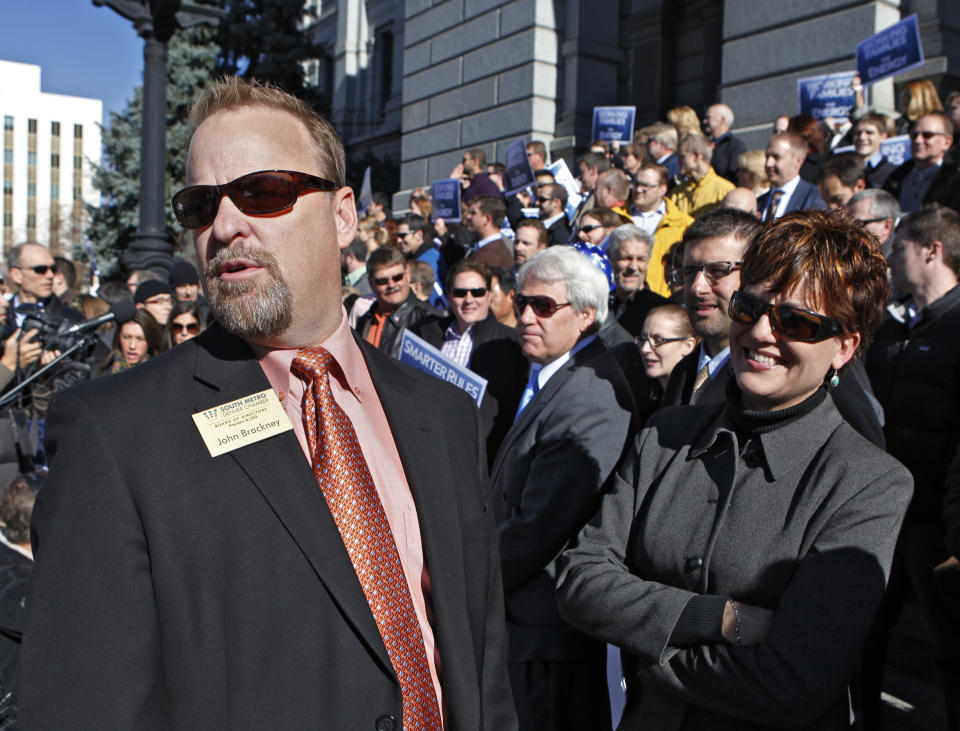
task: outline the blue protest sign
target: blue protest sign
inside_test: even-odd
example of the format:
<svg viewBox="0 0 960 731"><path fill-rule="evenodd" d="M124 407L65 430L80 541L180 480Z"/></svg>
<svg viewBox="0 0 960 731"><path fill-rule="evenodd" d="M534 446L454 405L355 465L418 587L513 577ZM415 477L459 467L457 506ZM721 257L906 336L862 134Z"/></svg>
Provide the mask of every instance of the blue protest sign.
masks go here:
<svg viewBox="0 0 960 731"><path fill-rule="evenodd" d="M870 84L923 64L924 58L916 14L914 14L883 30L858 44L856 48L856 67L863 84Z"/></svg>
<svg viewBox="0 0 960 731"><path fill-rule="evenodd" d="M400 361L434 376L463 390L474 399L478 406L481 404L487 385L487 380L468 369L453 362L426 341L405 329L402 334L400 356Z"/></svg>
<svg viewBox="0 0 960 731"><path fill-rule="evenodd" d="M511 195L524 188L534 185L535 177L526 153L527 144L525 138L520 138L508 146L505 151L506 176L505 183L506 188L505 195Z"/></svg>
<svg viewBox="0 0 960 731"><path fill-rule="evenodd" d="M591 140L599 140L618 141L624 143L629 143L633 141L636 106L627 107L593 107L593 120Z"/></svg>
<svg viewBox="0 0 960 731"><path fill-rule="evenodd" d="M431 217L433 221L441 217L447 222L457 222L461 220L461 210L460 199L461 187L459 179L442 179L432 183L432 206Z"/></svg>
<svg viewBox="0 0 960 731"><path fill-rule="evenodd" d="M881 143L880 152L886 160L895 165L900 165L911 158L910 140L908 135L902 135L894 137L888 138Z"/></svg>
<svg viewBox="0 0 960 731"><path fill-rule="evenodd" d="M808 114L819 120L827 118L848 118L855 104L855 93L850 84L856 73L852 71L805 78L797 81L800 114Z"/></svg>

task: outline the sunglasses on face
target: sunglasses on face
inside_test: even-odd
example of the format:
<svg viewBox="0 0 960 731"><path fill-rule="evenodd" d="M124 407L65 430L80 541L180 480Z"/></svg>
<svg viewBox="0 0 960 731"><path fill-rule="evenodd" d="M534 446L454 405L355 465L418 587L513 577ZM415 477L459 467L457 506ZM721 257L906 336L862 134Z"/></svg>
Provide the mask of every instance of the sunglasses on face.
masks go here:
<svg viewBox="0 0 960 731"><path fill-rule="evenodd" d="M513 302L517 316L521 316L529 305L536 317L547 318L552 317L558 310L571 304L569 302L557 304L552 298L545 296L526 296L517 294Z"/></svg>
<svg viewBox="0 0 960 731"><path fill-rule="evenodd" d="M538 204L541 204L555 199L548 197L547 197L537 197L536 200Z"/></svg>
<svg viewBox="0 0 960 731"><path fill-rule="evenodd" d="M486 295L489 290L485 287L479 287L475 288L453 288L452 295L455 298L465 298L469 292L474 298L480 298Z"/></svg>
<svg viewBox="0 0 960 731"><path fill-rule="evenodd" d="M927 130L921 131L915 130L911 130L909 134L910 139L915 139L918 137L923 137L924 140L931 140L933 137L941 135L946 136L946 132L931 131Z"/></svg>
<svg viewBox="0 0 960 731"><path fill-rule="evenodd" d="M199 332L199 324L196 322L185 323L171 322L171 330L179 332L185 332L189 334L194 335Z"/></svg>
<svg viewBox="0 0 960 731"><path fill-rule="evenodd" d="M338 186L329 180L304 173L284 170L271 170L250 173L222 185L199 185L186 187L175 194L171 200L176 219L186 228L200 228L212 223L216 216L222 196L226 195L241 212L251 215L266 215L286 210L294 205L302 188L330 192L337 190Z"/></svg>
<svg viewBox="0 0 960 731"><path fill-rule="evenodd" d="M646 335L642 333L636 338L637 344L641 346L645 342L649 343L652 349L656 350L663 345L669 343L683 341L688 339L688 336L670 337L663 337L657 334L652 334Z"/></svg>
<svg viewBox="0 0 960 731"><path fill-rule="evenodd" d="M45 275L47 272L56 273L56 265L35 265L37 266L23 267L10 267L25 270L29 270L39 275Z"/></svg>
<svg viewBox="0 0 960 731"><path fill-rule="evenodd" d="M775 306L739 289L732 295L728 309L729 315L733 321L745 324L752 325L765 315L769 315L770 323L773 330L782 336L794 340L811 343L818 342L843 333L843 329L837 321L823 315L789 305Z"/></svg>
<svg viewBox="0 0 960 731"><path fill-rule="evenodd" d="M698 274L702 272L709 283L713 284L740 268L741 262L721 261L698 266L684 266L674 269L671 273L671 283L678 285L693 282Z"/></svg>
<svg viewBox="0 0 960 731"><path fill-rule="evenodd" d="M375 277L374 281L377 286L385 286L391 282L398 283L403 280L406 274L404 271L390 276L379 277Z"/></svg>
<svg viewBox="0 0 960 731"><path fill-rule="evenodd" d="M589 233L594 230L598 229L602 229L604 227L601 225L584 225L579 228L579 231L585 233Z"/></svg>

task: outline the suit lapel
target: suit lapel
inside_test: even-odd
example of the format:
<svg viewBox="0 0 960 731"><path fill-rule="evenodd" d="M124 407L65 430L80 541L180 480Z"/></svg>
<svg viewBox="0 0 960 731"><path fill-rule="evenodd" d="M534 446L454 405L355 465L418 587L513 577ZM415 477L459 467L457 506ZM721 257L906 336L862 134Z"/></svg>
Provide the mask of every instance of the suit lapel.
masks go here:
<svg viewBox="0 0 960 731"><path fill-rule="evenodd" d="M444 405L428 403L415 390L415 380L376 350L358 341L388 421L416 506L425 564L429 573L432 596L434 636L441 654L445 695L461 704L476 697L477 680L472 655L462 651L463 638L471 636L470 622L464 599L466 595L459 510L454 491L462 488L455 484L449 461L445 457L449 452L439 411ZM478 717L479 709L458 708L455 715L465 718Z"/></svg>
<svg viewBox="0 0 960 731"><path fill-rule="evenodd" d="M234 460L250 479L303 553L343 614L390 675L393 671L377 627L336 526L314 476L292 430L214 458ZM270 388L269 381L247 345L216 326L203 337L204 342L199 349L195 374L195 404L198 411Z"/></svg>

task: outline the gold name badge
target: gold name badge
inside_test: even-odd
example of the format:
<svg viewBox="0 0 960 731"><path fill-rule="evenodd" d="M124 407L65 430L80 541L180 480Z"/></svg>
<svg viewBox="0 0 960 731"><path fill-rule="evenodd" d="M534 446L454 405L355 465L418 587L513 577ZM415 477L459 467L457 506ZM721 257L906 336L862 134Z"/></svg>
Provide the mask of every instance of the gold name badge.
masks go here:
<svg viewBox="0 0 960 731"><path fill-rule="evenodd" d="M293 429L292 425L273 389L266 390L193 414L192 417L211 456L215 457L233 450Z"/></svg>

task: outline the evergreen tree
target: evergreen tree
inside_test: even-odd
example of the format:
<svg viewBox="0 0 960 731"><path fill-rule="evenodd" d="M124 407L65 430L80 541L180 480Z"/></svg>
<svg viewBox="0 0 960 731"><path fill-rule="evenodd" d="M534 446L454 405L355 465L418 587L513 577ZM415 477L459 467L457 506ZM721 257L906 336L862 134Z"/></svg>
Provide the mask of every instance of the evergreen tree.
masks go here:
<svg viewBox="0 0 960 731"><path fill-rule="evenodd" d="M87 231L103 273L107 275L117 272L120 254L133 238L139 224L139 201L143 88L139 85L122 113L110 112L110 127L103 129L103 165L94 167L93 184L101 193L101 203L97 206L88 206L90 221ZM187 116L191 104L198 94L213 77L218 48L214 40L215 31L206 25L175 31L168 45L167 80L166 188L168 197L176 190L184 185L187 148L190 132ZM168 205L166 214L167 230L176 235L180 247L184 242L182 232ZM75 251L73 256L86 258L84 251Z"/></svg>
<svg viewBox="0 0 960 731"><path fill-rule="evenodd" d="M319 101L316 91L305 79L303 62L319 57L319 51L302 27L305 10L304 0L227 0L227 16L220 22L217 39L221 49L216 72L225 75L239 75L245 79L272 83L302 99L316 108Z"/></svg>

